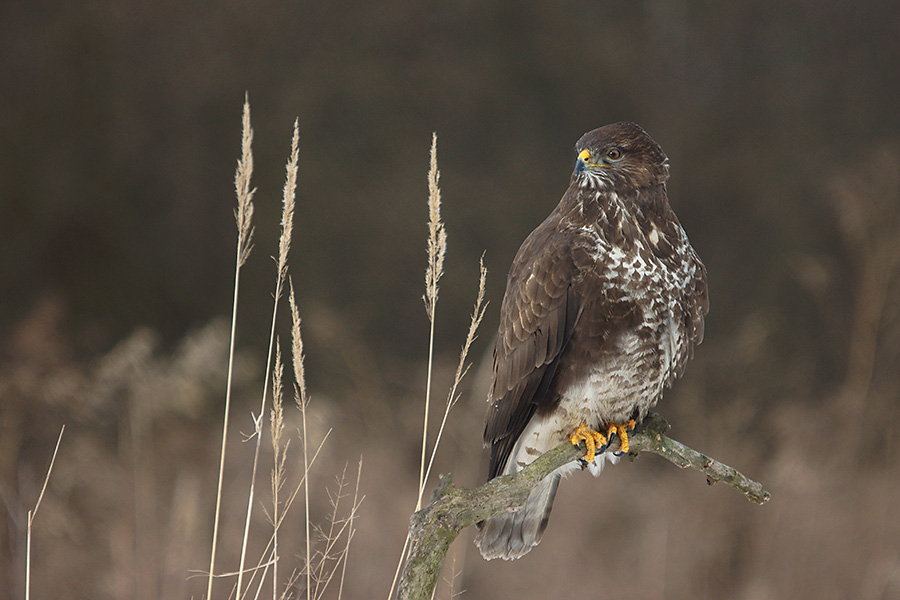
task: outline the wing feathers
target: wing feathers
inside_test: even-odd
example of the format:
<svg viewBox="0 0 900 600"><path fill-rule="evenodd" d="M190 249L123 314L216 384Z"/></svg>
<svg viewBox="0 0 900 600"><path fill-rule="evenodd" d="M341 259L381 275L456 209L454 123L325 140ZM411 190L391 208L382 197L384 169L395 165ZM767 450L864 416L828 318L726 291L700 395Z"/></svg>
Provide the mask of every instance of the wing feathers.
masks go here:
<svg viewBox="0 0 900 600"><path fill-rule="evenodd" d="M501 472L518 437L546 396L556 370L556 363L571 334L578 314L578 303L571 285L575 270L570 251L561 232L557 229L559 214L555 212L531 234L520 249L508 278L507 289L501 309L500 329L494 351L494 378L491 394L492 406L485 424L484 442L492 447L489 470L491 478Z"/></svg>

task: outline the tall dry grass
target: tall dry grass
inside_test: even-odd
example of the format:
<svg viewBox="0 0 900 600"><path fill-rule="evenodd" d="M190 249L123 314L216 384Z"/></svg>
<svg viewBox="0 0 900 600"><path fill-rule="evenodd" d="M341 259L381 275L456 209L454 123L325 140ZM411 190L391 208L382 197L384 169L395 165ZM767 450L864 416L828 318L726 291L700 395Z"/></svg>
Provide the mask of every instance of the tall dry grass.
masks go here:
<svg viewBox="0 0 900 600"><path fill-rule="evenodd" d="M250 432L242 441L252 443L253 451L238 457L250 480L238 486L248 494L240 525L230 523L234 508L225 509L226 489L234 488L227 464L235 459L233 446L228 444L236 418L231 414L236 366L235 342L238 322L242 271L253 248L255 189L252 184L253 164L253 136L249 101L245 98L242 117L241 150L235 174L237 232L232 313L227 340L227 366L213 518L208 570L204 570L206 597L260 598L270 594L273 600L303 597L316 600L329 596L343 597L351 545L358 530L357 519L364 496L361 491L362 456L354 469L348 465L338 471L333 484L318 490L309 477L330 437L330 429L314 441L308 417L312 400L307 388L300 311L288 273L299 160L299 126L295 120L282 197L281 232L278 245L270 332L258 411L250 413ZM427 380L422 427L422 441L415 506L420 508L452 410L459 398L460 385L469 370L468 355L485 312L486 268L481 260L475 306L439 421L432 412L436 309L448 237L441 217L436 135L432 140L428 181L428 260L424 300L429 323ZM102 373L106 362L125 370L115 376L140 387L145 380L158 380L159 369L148 362L154 342L143 333L126 342L99 365ZM119 561L132 567L134 580L151 585L135 585L136 595L152 597L155 573L149 565L142 574L143 558L155 561L154 545L144 548L143 536L154 535L150 525L133 532L134 548ZM26 567L26 599L31 593L31 526L43 498L56 457L56 451L35 508L29 513ZM303 542L295 564L286 563L282 554L287 518L296 511L302 527L291 527L290 547ZM285 287L287 291L291 330L289 349L284 351L276 332ZM150 436L146 415L137 419L138 402L129 402L126 424L131 424L131 438ZM268 434L272 459L267 485L260 489L262 442ZM312 504L318 495L325 495L330 507L319 525L313 520ZM262 511L269 530L262 538L251 525ZM176 533L187 516L173 518L160 538ZM203 501L181 502L173 495L173 509L189 502L200 510L195 516L202 521ZM449 583L452 597L455 583L462 577L455 561ZM132 485L150 485L153 475L149 464L140 471L146 482ZM132 468L153 453L138 456L133 448ZM118 388L112 385L95 395L113 396ZM162 387L147 387L143 392L151 399ZM150 508L149 500L138 506L135 499L135 514ZM300 423L294 432L290 426L292 409ZM222 569L223 555L236 563L234 567ZM221 338L224 351L226 333L223 326ZM165 548L178 544L174 537ZM287 397L293 391L293 408ZM170 568L174 562L168 559L164 568ZM302 510L295 505L302 500Z"/></svg>
<svg viewBox="0 0 900 600"><path fill-rule="evenodd" d="M65 424L61 428L41 490L36 501L33 509L28 511L27 517L26 534L26 549L25 562L26 566L25 585L25 600L30 600L31 566L31 548L33 524L47 488L62 438L65 431Z"/></svg>
<svg viewBox="0 0 900 600"><path fill-rule="evenodd" d="M301 335L299 311L288 275L288 258L291 246L299 159L299 123L295 120L282 197L281 233L279 239L272 313L263 386L258 414L251 414L252 432L245 441L254 440L254 445L238 568L234 572L216 573L216 561L231 401L230 395L241 269L251 251L253 203L254 190L250 186L253 162L249 102L245 99L243 115L242 148L235 178L237 201L236 218L238 235L228 377L223 424L210 568L207 577L207 598L213 598L213 583L217 578L234 577L235 582L229 596L260 598L266 585L270 585L273 600L293 597L292 589L302 582L307 600L320 600L336 576L339 582L338 599L342 594L346 565L359 507L364 497L358 492L363 460L359 462L354 484L347 476L346 468L336 483L336 490L327 490L332 507L327 526L321 527L311 523L309 473L330 433L326 434L313 452L308 443L307 412L310 401L305 380L303 340ZM299 410L302 426L297 433L302 447L302 469L300 478L285 498L283 491L288 481L287 469L291 438L286 435L284 364L276 329L280 303L286 283L290 286L289 301L291 316L291 357L295 406ZM252 567L248 567L251 523L256 506L258 472L266 411L269 415L269 432L273 455L273 464L270 476L271 509L264 509L272 531L269 539ZM284 578L279 550L280 531L286 517L301 491L303 492L305 552L302 565ZM272 405L268 407L270 378L272 385ZM352 486L352 498L348 509L347 504Z"/></svg>
<svg viewBox="0 0 900 600"><path fill-rule="evenodd" d="M416 510L420 509L426 480L425 469L432 377L434 350L435 314L439 292L439 283L443 273L443 264L447 246L446 230L440 216L441 198L439 185L440 173L437 167L437 135L433 132L428 177L428 206L429 212L428 229L429 233L427 246L428 262L425 277L425 285L426 291L423 297L429 324L428 358L425 396L419 482Z"/></svg>
<svg viewBox="0 0 900 600"><path fill-rule="evenodd" d="M263 386L259 412L254 418L254 432L255 444L241 553L237 584L238 592L242 589L251 519L253 511L256 479L261 445L264 418L266 411L269 377L271 373L279 302L281 298L287 273L287 263L293 228L293 218L295 199L297 171L299 156L299 122L295 120L290 155L286 168L286 179L283 193L281 229L278 249L277 268L272 315ZM277 554L273 559L273 564L277 564Z"/></svg>
<svg viewBox="0 0 900 600"><path fill-rule="evenodd" d="M424 493L450 412L458 399L459 386L469 369L468 354L486 310L485 293L487 271L484 265L483 256L479 264L479 286L466 337L461 349L459 360L446 402L437 433L429 457L428 452L428 435L434 355L435 316L444 261L447 248L447 234L441 215L440 173L437 161L437 136L434 132L432 139L428 177L428 228L427 251L428 263L426 269L424 302L429 325L428 353L418 490L415 511L421 510ZM399 577L409 546L410 538L407 532L388 595L388 600L394 597Z"/></svg>
<svg viewBox="0 0 900 600"><path fill-rule="evenodd" d="M215 571L225 465L227 438L229 426L234 360L234 349L236 333L238 302L241 269L248 257L252 248L252 236L253 196L256 191L250 188L253 168L252 143L253 133L250 122L250 105L246 95L243 107L241 153L235 176L235 185L237 200L235 215L238 233L237 241L232 313L228 360L228 368L218 478L207 590L207 598L212 598L213 578Z"/></svg>

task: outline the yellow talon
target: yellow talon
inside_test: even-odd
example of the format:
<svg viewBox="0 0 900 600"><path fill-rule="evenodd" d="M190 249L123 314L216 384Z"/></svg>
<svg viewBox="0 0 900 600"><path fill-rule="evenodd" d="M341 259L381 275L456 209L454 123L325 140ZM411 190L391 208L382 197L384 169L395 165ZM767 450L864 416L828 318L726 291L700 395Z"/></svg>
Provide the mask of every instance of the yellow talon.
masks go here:
<svg viewBox="0 0 900 600"><path fill-rule="evenodd" d="M576 447L583 440L586 445L587 451L583 458L586 462L590 463L594 461L597 447L603 447L607 442L607 437L600 433L588 427L584 424L580 424L569 437L570 442Z"/></svg>
<svg viewBox="0 0 900 600"><path fill-rule="evenodd" d="M633 418L628 420L628 421L622 424L610 423L607 432L607 437L611 438L613 434L618 435L620 442L620 447L619 451L624 454L628 453L630 449L627 431L634 429L636 424Z"/></svg>

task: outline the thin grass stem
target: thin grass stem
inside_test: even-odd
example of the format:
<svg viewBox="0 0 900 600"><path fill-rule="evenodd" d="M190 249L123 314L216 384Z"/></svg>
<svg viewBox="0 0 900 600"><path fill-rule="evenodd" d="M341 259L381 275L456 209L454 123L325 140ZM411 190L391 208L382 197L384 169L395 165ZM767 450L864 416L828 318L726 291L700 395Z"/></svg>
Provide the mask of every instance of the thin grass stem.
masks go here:
<svg viewBox="0 0 900 600"><path fill-rule="evenodd" d="M353 521L355 518L355 511L358 506L358 497L361 475L362 465L363 461L361 456L359 461L353 501L354 513L350 518L350 530L348 534L346 546L343 552L343 562L341 566L341 573L337 598L341 600L346 572L346 566L348 561L350 545L355 530L353 528Z"/></svg>
<svg viewBox="0 0 900 600"><path fill-rule="evenodd" d="M25 600L30 600L31 560L31 546L33 522L36 516L49 482L52 471L65 429L65 425L63 425L60 432L42 487L34 507L27 515L26 542L26 566L25 589Z"/></svg>
<svg viewBox="0 0 900 600"><path fill-rule="evenodd" d="M292 353L295 381L295 400L301 412L302 446L304 465L304 478L303 483L305 506L305 513L306 579L307 600L311 600L311 581L310 528L308 472L309 474L308 448L307 409L309 400L305 380L303 344L300 327L301 323L295 297L292 281L290 285L289 302L292 319Z"/></svg>
<svg viewBox="0 0 900 600"><path fill-rule="evenodd" d="M421 509L426 477L427 435L428 431L433 365L435 321L435 314L439 291L439 282L443 272L443 262L446 251L446 231L440 215L441 198L439 185L440 173L437 166L437 134L433 133L430 155L430 164L428 176L428 198L429 216L428 227L429 233L427 249L428 255L428 264L425 277L426 291L424 298L429 324L429 337L426 385L419 481L416 510Z"/></svg>
<svg viewBox="0 0 900 600"><path fill-rule="evenodd" d="M240 287L240 271L252 248L252 233L253 197L255 190L250 188L253 167L252 144L253 132L250 122L250 108L248 98L245 94L242 121L242 149L235 176L235 185L237 200L235 215L238 232L235 267L232 314L225 402L215 510L208 579L207 600L211 599L214 577L223 484L231 399L238 302L238 294Z"/></svg>
<svg viewBox="0 0 900 600"><path fill-rule="evenodd" d="M425 474L425 479L427 483L450 411L458 399L458 388L469 368L466 364L467 356L470 348L476 337L477 330L484 316L487 304L484 300L487 272L482 255L479 265L479 286L474 309L465 341L461 349L459 361L452 386L447 398L445 409L435 441Z"/></svg>
<svg viewBox="0 0 900 600"><path fill-rule="evenodd" d="M429 335L425 398L418 492L415 511L421 510L426 478L427 436L428 432L434 351L435 312L439 293L439 281L443 273L443 265L447 244L446 230L441 219L440 210L441 200L439 184L440 176L437 163L437 135L433 132L428 177L428 207L429 211L427 248L428 260L425 278L426 291L423 298L429 323ZM388 598L393 597L410 540L407 534L395 572Z"/></svg>
<svg viewBox="0 0 900 600"><path fill-rule="evenodd" d="M242 594L242 584L253 504L261 443L263 418L267 399L269 379L272 367L278 306L283 290L287 266L287 258L290 246L297 174L299 135L298 123L295 119L290 158L286 167L287 172L283 195L283 208L275 289L263 391L258 417L254 418L254 430L256 438L251 474L251 479L241 551L240 566L238 573L238 595Z"/></svg>

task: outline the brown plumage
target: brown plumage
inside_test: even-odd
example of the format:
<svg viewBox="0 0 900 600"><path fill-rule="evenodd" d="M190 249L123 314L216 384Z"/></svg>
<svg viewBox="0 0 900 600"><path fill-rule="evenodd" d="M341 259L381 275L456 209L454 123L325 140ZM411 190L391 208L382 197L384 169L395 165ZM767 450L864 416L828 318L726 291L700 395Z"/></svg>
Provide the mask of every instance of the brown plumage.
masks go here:
<svg viewBox="0 0 900 600"><path fill-rule="evenodd" d="M622 423L631 418L642 419L676 377L680 376L695 344L701 343L708 304L705 268L694 251L667 200L668 159L657 143L636 124L628 122L605 126L585 134L576 145L576 167L567 190L555 210L523 243L511 265L494 352L494 371L484 435L485 444L490 447L489 478L518 471L541 454L566 440L581 423L598 430L603 423ZM541 540L560 478L577 467L576 462L548 476L531 494L522 510L482 522L476 542L485 558L518 559ZM597 475L608 456L601 453L589 467Z"/></svg>

